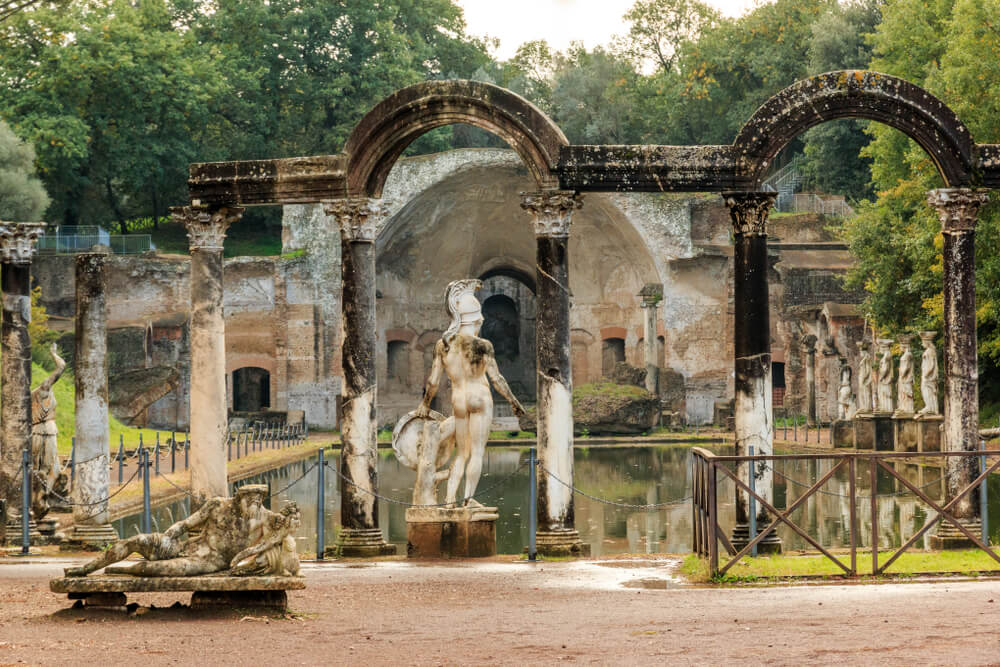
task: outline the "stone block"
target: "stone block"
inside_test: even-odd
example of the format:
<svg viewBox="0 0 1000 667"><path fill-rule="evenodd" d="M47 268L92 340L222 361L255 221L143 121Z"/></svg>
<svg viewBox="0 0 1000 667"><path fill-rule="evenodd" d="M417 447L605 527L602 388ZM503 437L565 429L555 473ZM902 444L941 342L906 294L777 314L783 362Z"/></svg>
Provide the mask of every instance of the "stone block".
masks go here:
<svg viewBox="0 0 1000 667"><path fill-rule="evenodd" d="M875 422L873 417L858 415L853 419L855 448L860 449L870 450L875 448Z"/></svg>
<svg viewBox="0 0 1000 667"><path fill-rule="evenodd" d="M923 452L932 452L941 451L942 447L942 434L943 416L939 415L921 415L916 419L918 443L918 451Z"/></svg>
<svg viewBox="0 0 1000 667"><path fill-rule="evenodd" d="M831 428L833 448L854 448L854 426L852 421L846 420L835 420L832 424Z"/></svg>
<svg viewBox="0 0 1000 667"><path fill-rule="evenodd" d="M917 422L911 417L894 417L895 444L894 442L895 451L906 452L915 452L919 451L919 427Z"/></svg>
<svg viewBox="0 0 1000 667"><path fill-rule="evenodd" d="M874 433L875 437L874 444L875 451L894 451L895 447L895 427L891 416L882 416L876 415L874 418Z"/></svg>
<svg viewBox="0 0 1000 667"><path fill-rule="evenodd" d="M488 557L496 555L496 507L450 509L438 508L409 508L406 513L407 527L407 555L411 558L467 558Z"/></svg>

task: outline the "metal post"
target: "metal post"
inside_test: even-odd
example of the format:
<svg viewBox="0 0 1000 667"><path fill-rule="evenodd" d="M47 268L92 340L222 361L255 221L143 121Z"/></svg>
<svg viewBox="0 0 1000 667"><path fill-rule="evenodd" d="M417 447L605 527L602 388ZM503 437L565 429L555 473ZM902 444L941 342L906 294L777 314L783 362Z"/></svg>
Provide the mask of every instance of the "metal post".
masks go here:
<svg viewBox="0 0 1000 667"><path fill-rule="evenodd" d="M22 542L21 555L29 555L30 529L31 464L30 453L27 448L22 451L22 505L21 512L22 534Z"/></svg>
<svg viewBox="0 0 1000 667"><path fill-rule="evenodd" d="M120 434L120 445L118 453L118 483L120 486L123 482L123 474L125 454L124 453L124 446L122 437Z"/></svg>
<svg viewBox="0 0 1000 667"><path fill-rule="evenodd" d="M187 470L189 466L189 450L190 446L189 437L189 433L185 431L185 437L184 450L185 454L184 461L185 470Z"/></svg>
<svg viewBox="0 0 1000 667"><path fill-rule="evenodd" d="M874 455L869 458L870 470L871 498L870 497L872 532L872 575L878 574L878 522L877 499L877 481L878 465Z"/></svg>
<svg viewBox="0 0 1000 667"><path fill-rule="evenodd" d="M141 450L139 465L146 470L143 474L143 533L152 533L150 509L150 485L148 469L150 463L148 450Z"/></svg>
<svg viewBox="0 0 1000 667"><path fill-rule="evenodd" d="M232 440L231 435L227 440L227 461L232 461ZM239 434L237 434L237 448L239 444L238 438Z"/></svg>
<svg viewBox="0 0 1000 667"><path fill-rule="evenodd" d="M171 473L173 474L176 470L176 442L173 431L171 437L170 443L171 459Z"/></svg>
<svg viewBox="0 0 1000 667"><path fill-rule="evenodd" d="M143 478L146 472L143 468L142 464L144 453L144 449L142 435L141 430L139 436L139 441L137 458L138 464L138 474L140 478Z"/></svg>
<svg viewBox="0 0 1000 667"><path fill-rule="evenodd" d="M71 440L70 472L71 489L75 482L76 453L75 444L75 436Z"/></svg>
<svg viewBox="0 0 1000 667"><path fill-rule="evenodd" d="M537 558L536 532L537 530L537 519L536 456L536 452L535 448L529 448L529 543L528 560L534 562Z"/></svg>
<svg viewBox="0 0 1000 667"><path fill-rule="evenodd" d="M325 552L325 463L324 450L321 448L318 452L317 504L317 536L316 559L323 560Z"/></svg>
<svg viewBox="0 0 1000 667"><path fill-rule="evenodd" d="M748 514L749 526L748 541L754 540L757 535L756 514L756 499L754 495L756 488L755 480L756 474L756 467L752 458L754 455L754 445L748 445L748 454L751 458L747 461L749 468L749 485L751 492L749 496L749 509ZM754 545L751 550L751 556L757 557L757 545Z"/></svg>
<svg viewBox="0 0 1000 667"><path fill-rule="evenodd" d="M852 456L849 461L849 511L850 533L851 563L851 574L857 576L857 526L856 503L856 458Z"/></svg>
<svg viewBox="0 0 1000 667"><path fill-rule="evenodd" d="M796 415L793 422L793 440L797 442L797 415Z"/></svg>
<svg viewBox="0 0 1000 667"><path fill-rule="evenodd" d="M980 495L981 531L981 537L983 544L989 546L988 509L988 476L983 479L979 489ZM980 472L981 475L986 472L986 464L987 466L986 456L979 456ZM980 440L980 449L985 451L986 447L985 440Z"/></svg>
<svg viewBox="0 0 1000 667"><path fill-rule="evenodd" d="M160 438L159 431L156 432L155 447L155 473L158 477L160 474Z"/></svg>

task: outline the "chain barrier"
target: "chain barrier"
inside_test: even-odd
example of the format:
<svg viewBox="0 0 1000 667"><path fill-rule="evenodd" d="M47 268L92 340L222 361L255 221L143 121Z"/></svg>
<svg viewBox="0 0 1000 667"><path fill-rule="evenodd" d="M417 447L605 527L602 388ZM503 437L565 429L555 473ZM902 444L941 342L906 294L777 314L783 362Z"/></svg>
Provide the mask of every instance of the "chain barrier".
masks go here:
<svg viewBox="0 0 1000 667"><path fill-rule="evenodd" d="M304 471L301 476L281 489L267 496L267 499L271 499L286 491L304 479L312 470L318 466L318 461L315 462Z"/></svg>
<svg viewBox="0 0 1000 667"><path fill-rule="evenodd" d="M563 486L582 496L607 505L629 509L633 509L649 511L667 507L681 505L692 499L691 495L682 498L655 504L633 504L613 501L592 495L581 490L572 485L565 482L548 470L539 466L543 472Z"/></svg>
<svg viewBox="0 0 1000 667"><path fill-rule="evenodd" d="M47 491L63 503L69 506L90 507L97 506L108 502L127 488L131 482L136 479L140 468L137 468L130 478L125 482L113 493L104 499L89 503L79 502L74 502L53 490ZM44 484L44 480L39 473L32 471L35 479Z"/></svg>
<svg viewBox="0 0 1000 667"><path fill-rule="evenodd" d="M360 486L345 476L336 468L331 466L331 462L327 462L326 466L332 470L343 481L356 489L376 498L392 504L409 507L422 508L440 508L461 506L460 503L416 504L384 496ZM506 484L526 466L527 462L521 462L515 470L502 478L496 483L484 489L478 490L474 495L461 499L461 503L464 503L479 496Z"/></svg>

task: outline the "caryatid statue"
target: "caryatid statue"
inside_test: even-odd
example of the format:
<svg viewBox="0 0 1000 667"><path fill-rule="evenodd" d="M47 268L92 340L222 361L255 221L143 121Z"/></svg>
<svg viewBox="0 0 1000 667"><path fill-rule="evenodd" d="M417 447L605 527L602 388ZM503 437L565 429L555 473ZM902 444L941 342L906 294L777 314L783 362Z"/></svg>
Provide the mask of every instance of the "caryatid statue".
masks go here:
<svg viewBox="0 0 1000 667"><path fill-rule="evenodd" d="M940 415L938 397L938 361L936 347L934 343L936 332L932 331L924 331L919 333L924 350L921 361L921 392L925 406L918 412L922 415Z"/></svg>
<svg viewBox="0 0 1000 667"><path fill-rule="evenodd" d="M899 363L897 386L897 412L903 415L911 415L914 411L914 362L910 342L912 337L908 335L900 335L898 339L903 351Z"/></svg>
<svg viewBox="0 0 1000 667"><path fill-rule="evenodd" d="M877 412L893 412L893 356L891 350L892 339L877 339L880 357L877 380Z"/></svg>
<svg viewBox="0 0 1000 667"><path fill-rule="evenodd" d="M853 403L853 397L851 389L852 370L843 357L841 360L840 383L838 391L838 418L841 420L847 420L853 417L855 409Z"/></svg>
<svg viewBox="0 0 1000 667"><path fill-rule="evenodd" d="M56 344L52 343L50 350L56 365L55 370L35 389L31 392L32 414L32 437L31 442L32 468L36 476L36 482L33 486L32 501L32 515L38 521L46 515L53 504L59 504L59 496L66 497L69 492L67 488L68 479L60 464L57 446L58 427L56 420L56 412L57 402L52 388L66 369L66 362L59 356Z"/></svg>
<svg viewBox="0 0 1000 667"><path fill-rule="evenodd" d="M470 506L480 505L473 498L480 477L486 444L493 418L493 401L489 383L510 402L516 415L521 416L525 412L499 371L491 342L478 336L483 322L482 308L474 293L483 286L480 280L467 279L451 282L446 289L446 304L451 323L435 347L433 365L424 389L423 401L415 412L415 417L426 418L430 416L430 406L441 380L442 372L446 373L451 382L451 398L454 420L453 435L457 449L448 477L446 503L456 504L459 482L465 477L464 504Z"/></svg>
<svg viewBox="0 0 1000 667"><path fill-rule="evenodd" d="M857 344L859 351L857 375L858 377L858 411L864 413L870 413L873 408L873 375L872 360L869 350L869 342L861 340Z"/></svg>

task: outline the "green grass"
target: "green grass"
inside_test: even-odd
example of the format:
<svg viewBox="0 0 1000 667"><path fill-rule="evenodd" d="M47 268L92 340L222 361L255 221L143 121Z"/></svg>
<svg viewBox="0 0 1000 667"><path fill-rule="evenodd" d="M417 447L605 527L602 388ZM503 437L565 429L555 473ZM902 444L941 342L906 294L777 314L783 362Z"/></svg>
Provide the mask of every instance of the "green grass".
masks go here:
<svg viewBox="0 0 1000 667"><path fill-rule="evenodd" d="M843 570L824 556L785 554L773 556L744 557L716 582L721 583L731 583L778 580L796 577L843 575ZM887 571L890 576L914 576L924 573L940 573L953 572L974 575L984 572L1000 571L1000 564L982 551L973 549L948 551L908 551L893 563ZM680 572L691 582L710 582L707 560L691 554L684 561ZM871 577L871 551L858 551L857 566L859 575ZM894 552L879 550L880 563L884 563ZM837 553L836 557L849 566L849 554ZM720 565L726 556L720 553Z"/></svg>
<svg viewBox="0 0 1000 667"><path fill-rule="evenodd" d="M54 386L54 393L57 401L56 420L59 432L58 441L58 452L69 456L75 431L75 394L74 377L68 370ZM126 426L109 414L110 451L116 452L119 444L119 436L123 437L127 448L134 448L138 443L140 432L145 443L155 443L157 431L150 429L140 429ZM32 389L36 388L51 373L39 365L32 364ZM167 436L161 434L161 442L165 442Z"/></svg>

